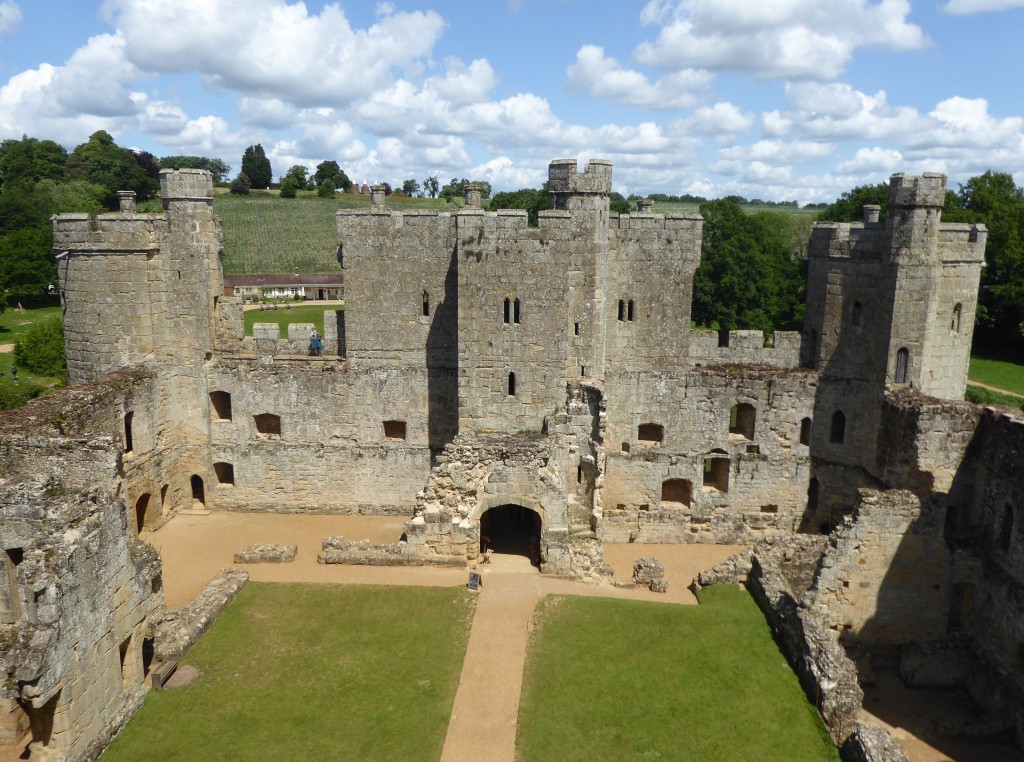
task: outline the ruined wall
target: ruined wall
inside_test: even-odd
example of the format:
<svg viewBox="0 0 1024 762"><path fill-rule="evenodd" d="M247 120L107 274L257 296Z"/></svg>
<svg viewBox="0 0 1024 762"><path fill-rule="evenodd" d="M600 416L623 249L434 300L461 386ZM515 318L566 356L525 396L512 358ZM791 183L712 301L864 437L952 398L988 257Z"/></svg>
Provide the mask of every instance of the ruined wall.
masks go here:
<svg viewBox="0 0 1024 762"><path fill-rule="evenodd" d="M747 542L766 531L794 531L802 527L811 472L810 447L800 439L810 422L816 373L728 367L696 369L681 375L630 373L609 374L606 382L608 421L605 443L607 464L602 497L604 509L601 537L608 541L668 542ZM652 424L657 438L651 439Z"/></svg>
<svg viewBox="0 0 1024 762"><path fill-rule="evenodd" d="M109 427L135 379L122 379L122 386L98 385L73 388L0 415L0 446L6 466L0 484L0 539L6 596L0 596L0 630L4 646L0 653L3 698L17 701L20 708L5 718L9 727L27 718L32 729L32 756L56 760L93 758L142 703L148 660L144 653L149 618L163 602L159 560L152 548L136 539L130 511L122 499L124 483L120 477L124 455L121 434Z"/></svg>

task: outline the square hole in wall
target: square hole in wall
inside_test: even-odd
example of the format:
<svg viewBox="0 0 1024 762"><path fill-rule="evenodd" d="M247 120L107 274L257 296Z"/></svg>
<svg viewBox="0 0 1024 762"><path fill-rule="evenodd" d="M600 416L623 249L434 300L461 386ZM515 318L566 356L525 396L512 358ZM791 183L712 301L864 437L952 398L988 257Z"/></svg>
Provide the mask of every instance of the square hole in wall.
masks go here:
<svg viewBox="0 0 1024 762"><path fill-rule="evenodd" d="M385 439L392 440L406 440L407 436L407 425L405 421L390 420L383 422L384 435Z"/></svg>

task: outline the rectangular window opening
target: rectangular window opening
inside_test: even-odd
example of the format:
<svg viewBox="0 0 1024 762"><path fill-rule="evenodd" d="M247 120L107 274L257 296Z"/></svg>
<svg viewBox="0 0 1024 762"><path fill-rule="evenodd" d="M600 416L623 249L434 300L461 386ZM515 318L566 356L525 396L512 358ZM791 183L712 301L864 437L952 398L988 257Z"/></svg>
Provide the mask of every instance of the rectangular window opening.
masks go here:
<svg viewBox="0 0 1024 762"><path fill-rule="evenodd" d="M405 421L391 420L383 422L383 426L385 439L392 440L406 440L407 436L407 425Z"/></svg>

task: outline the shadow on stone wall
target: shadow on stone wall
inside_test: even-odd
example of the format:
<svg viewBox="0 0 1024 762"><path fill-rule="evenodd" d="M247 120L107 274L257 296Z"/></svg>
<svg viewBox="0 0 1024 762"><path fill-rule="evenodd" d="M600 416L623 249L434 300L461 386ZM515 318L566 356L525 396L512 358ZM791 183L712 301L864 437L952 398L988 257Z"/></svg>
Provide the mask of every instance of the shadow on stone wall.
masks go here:
<svg viewBox="0 0 1024 762"><path fill-rule="evenodd" d="M426 361L428 381L428 439L433 458L458 434L458 281L456 248L453 248L445 276L443 300L437 305L428 331L426 345Z"/></svg>

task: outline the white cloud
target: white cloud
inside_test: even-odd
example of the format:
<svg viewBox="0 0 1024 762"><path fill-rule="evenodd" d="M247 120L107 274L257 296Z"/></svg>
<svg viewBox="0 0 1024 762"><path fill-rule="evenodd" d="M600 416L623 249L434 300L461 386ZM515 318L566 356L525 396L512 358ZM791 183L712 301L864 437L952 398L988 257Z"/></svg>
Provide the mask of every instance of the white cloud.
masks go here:
<svg viewBox="0 0 1024 762"><path fill-rule="evenodd" d="M769 166L787 166L821 159L830 155L834 150L834 144L803 141L761 140L749 145L734 146L720 150L718 155L725 160L740 160L760 163Z"/></svg>
<svg viewBox="0 0 1024 762"><path fill-rule="evenodd" d="M699 101L707 90L713 77L710 72L691 69L675 72L652 83L640 72L622 68L614 58L606 57L603 48L593 45L585 45L577 51L576 62L567 69L567 86L569 90L579 92L595 97L606 98L615 104L658 109L691 108Z"/></svg>
<svg viewBox="0 0 1024 762"><path fill-rule="evenodd" d="M760 0L652 0L643 10L641 18L645 23L662 25L657 37L638 46L635 53L638 62L669 70L696 69L745 72L758 77L831 80L839 76L859 47L876 46L894 50L911 50L923 47L927 40L921 28L907 21L911 6L907 0L834 0L826 4L815 0L777 0L771 3Z"/></svg>
<svg viewBox="0 0 1024 762"><path fill-rule="evenodd" d="M683 121L683 128L688 132L701 135L732 136L745 132L750 129L754 121L754 117L748 113L744 114L740 108L730 102L720 102L710 106L703 106L695 110L689 118Z"/></svg>
<svg viewBox="0 0 1024 762"><path fill-rule="evenodd" d="M1024 0L950 0L943 6L943 10L951 14L962 15L985 12L1005 10L1024 7Z"/></svg>
<svg viewBox="0 0 1024 762"><path fill-rule="evenodd" d="M839 163L836 168L839 173L857 175L874 175L883 174L887 175L904 170L907 166L906 160L901 152L890 148L876 147L858 149L853 158Z"/></svg>
<svg viewBox="0 0 1024 762"><path fill-rule="evenodd" d="M379 20L367 29L353 29L340 6L328 3L318 15L309 13L304 3L289 3L282 0L180 0L174 3L153 3L148 0L107 0L103 11L125 38L127 58L139 68L153 72L202 72L211 86L231 89L258 98L274 98L301 106L344 106L392 83L392 68L415 70L431 51L445 25L440 15L434 12L392 12L388 5L378 6Z"/></svg>
<svg viewBox="0 0 1024 762"><path fill-rule="evenodd" d="M4 0L0 5L0 34L12 33L15 30L22 19L22 14L18 5L12 0Z"/></svg>

